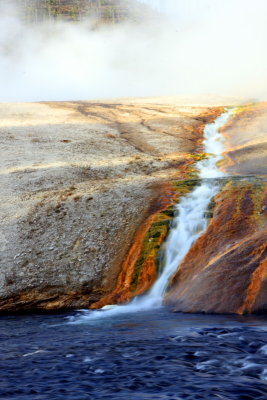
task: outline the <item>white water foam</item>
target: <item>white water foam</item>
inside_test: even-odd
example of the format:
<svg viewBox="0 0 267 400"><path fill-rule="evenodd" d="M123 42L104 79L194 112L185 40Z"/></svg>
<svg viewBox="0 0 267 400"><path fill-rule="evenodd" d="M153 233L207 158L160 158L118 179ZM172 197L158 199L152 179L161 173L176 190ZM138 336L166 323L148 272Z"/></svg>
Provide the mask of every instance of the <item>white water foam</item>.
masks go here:
<svg viewBox="0 0 267 400"><path fill-rule="evenodd" d="M180 264L194 243L206 229L208 224L208 219L206 214L209 205L213 197L219 192L219 186L216 182L216 178L221 178L227 175L219 169L218 162L223 159L223 153L225 149L224 137L221 135L220 130L227 122L234 113L234 109L228 109L212 123L206 125L204 132L204 144L205 152L209 154L208 158L197 163L196 166L199 172L200 184L190 193L181 199L176 206L176 216L173 221L169 236L164 246L165 256L165 266L160 276L151 289L147 294L134 298L129 304L116 306L106 306L103 310L91 311L85 310L77 317L73 317L70 323L79 323L106 317L111 317L116 315L162 307L164 296L171 278L177 270Z"/></svg>

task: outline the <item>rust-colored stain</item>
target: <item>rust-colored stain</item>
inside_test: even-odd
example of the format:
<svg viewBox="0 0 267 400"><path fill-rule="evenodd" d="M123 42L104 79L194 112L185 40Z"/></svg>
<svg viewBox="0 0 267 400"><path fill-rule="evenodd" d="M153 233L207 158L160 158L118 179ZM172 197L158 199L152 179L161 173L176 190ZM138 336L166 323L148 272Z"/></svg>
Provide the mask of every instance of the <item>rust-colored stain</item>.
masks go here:
<svg viewBox="0 0 267 400"><path fill-rule="evenodd" d="M172 281L171 288L166 298L167 303L172 305L176 311L191 312L233 313L242 314L261 310L267 300L267 292L264 296L261 284L267 279L267 218L265 214L267 187L266 183L259 181L234 181L230 181L216 198L216 203L213 211L214 216L207 230L197 241L184 259Z"/></svg>
<svg viewBox="0 0 267 400"><path fill-rule="evenodd" d="M258 297L261 287L262 283L267 277L267 243L265 243L258 248L257 247L253 253L254 254L266 257L260 262L258 268L252 273L250 284L247 291L246 297L244 302L238 311L239 314L250 313L253 311L253 307Z"/></svg>
<svg viewBox="0 0 267 400"><path fill-rule="evenodd" d="M142 267L142 270L140 274L137 288L133 292L131 289L132 282L136 264L141 255L144 239L150 228L156 220L160 212L166 209L175 203L175 199L177 195L172 185L165 183L162 188L164 195L160 196L156 204L154 204L153 211L154 213L147 218L136 234L133 243L127 256L122 266L115 290L91 306L92 309L97 309L109 304L128 302L132 297L143 293L150 288L157 278L157 274L155 261L151 256L146 260Z"/></svg>

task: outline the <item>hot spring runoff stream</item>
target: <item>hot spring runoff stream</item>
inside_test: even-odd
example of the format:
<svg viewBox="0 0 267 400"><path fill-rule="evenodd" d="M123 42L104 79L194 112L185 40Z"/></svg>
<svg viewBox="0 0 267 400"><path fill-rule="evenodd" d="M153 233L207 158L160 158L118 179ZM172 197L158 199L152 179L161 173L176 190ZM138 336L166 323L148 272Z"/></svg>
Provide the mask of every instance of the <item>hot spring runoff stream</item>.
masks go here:
<svg viewBox="0 0 267 400"><path fill-rule="evenodd" d="M213 123L205 127L204 151L211 156L197 163L200 181L199 185L179 202L167 241L164 245L165 257L165 266L161 275L148 293L135 299L128 305L106 307L96 311L83 310L70 314L18 316L1 317L0 324L1 351L0 356L0 399L17 400L58 400L113 399L146 400L223 399L250 400L267 398L267 332L266 317L213 316L174 314L164 307L163 302L169 281L192 245L205 230L208 223L206 213L210 202L220 189L217 179L225 176L216 164L223 158L224 144L220 129L227 122L235 110L228 109Z"/></svg>
<svg viewBox="0 0 267 400"><path fill-rule="evenodd" d="M218 193L219 189L216 178L222 178L225 174L218 168L217 163L223 158L224 146L224 137L219 133L220 128L224 126L234 112L233 108L224 112L214 123L206 125L204 132L204 146L205 152L209 154L208 158L197 163L196 167L199 172L200 183L191 193L180 200L176 207L176 217L172 223L169 236L164 246L165 258L165 265L162 273L150 291L144 296L137 297L129 304L121 306L108 306L99 311L86 311L80 316L74 318L72 323L78 323L82 321L114 316L119 314L143 311L163 306L162 305L165 293L170 279L177 270L181 262L199 236L204 232L208 225L207 213L208 207L214 196Z"/></svg>

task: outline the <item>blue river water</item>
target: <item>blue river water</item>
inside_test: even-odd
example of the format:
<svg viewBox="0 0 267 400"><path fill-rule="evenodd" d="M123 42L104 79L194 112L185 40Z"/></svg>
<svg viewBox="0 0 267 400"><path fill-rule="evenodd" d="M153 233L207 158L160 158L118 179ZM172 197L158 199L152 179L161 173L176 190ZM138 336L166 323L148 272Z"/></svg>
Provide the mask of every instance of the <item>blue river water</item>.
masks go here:
<svg viewBox="0 0 267 400"><path fill-rule="evenodd" d="M164 308L143 312L124 314L93 320L81 318L83 311L70 314L6 316L0 317L0 336L1 342L0 365L0 399L17 400L88 400L122 399L137 400L163 400L232 399L244 400L267 399L267 316L244 317L232 316L214 316L182 314L175 314Z"/></svg>

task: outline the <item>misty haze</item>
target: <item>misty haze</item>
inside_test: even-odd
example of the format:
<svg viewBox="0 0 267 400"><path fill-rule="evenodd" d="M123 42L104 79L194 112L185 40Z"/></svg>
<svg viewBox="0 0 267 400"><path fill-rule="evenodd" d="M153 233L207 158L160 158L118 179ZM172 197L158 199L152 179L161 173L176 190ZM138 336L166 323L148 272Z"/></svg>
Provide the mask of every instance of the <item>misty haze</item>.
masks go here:
<svg viewBox="0 0 267 400"><path fill-rule="evenodd" d="M20 9L9 5L13 2L2 1L0 20L0 44L2 49L0 57L1 101L73 100L130 96L191 95L208 94L241 97L247 100L265 98L267 81L266 74L267 69L266 48L267 28L265 16L267 11L267 5L265 0L183 0L163 0L161 8L159 1L140 1L139 5L156 5L153 10L144 7L143 13L139 10L137 18L111 26L101 25L96 29L94 15L86 16L74 24L69 21L52 20L30 21L24 18Z"/></svg>

